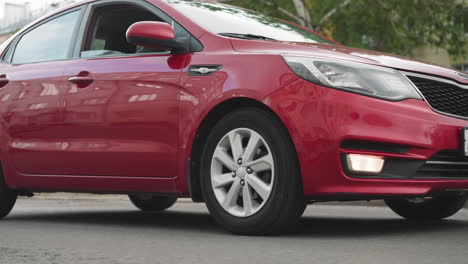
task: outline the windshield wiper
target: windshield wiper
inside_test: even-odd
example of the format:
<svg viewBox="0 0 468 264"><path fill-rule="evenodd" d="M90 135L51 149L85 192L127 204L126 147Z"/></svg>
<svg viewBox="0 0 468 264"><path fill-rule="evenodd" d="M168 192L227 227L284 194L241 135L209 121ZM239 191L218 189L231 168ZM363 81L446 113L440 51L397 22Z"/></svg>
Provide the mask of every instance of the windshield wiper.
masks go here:
<svg viewBox="0 0 468 264"><path fill-rule="evenodd" d="M276 41L276 39L271 38L259 35L249 34L230 33L218 33L218 35L235 38L253 40L267 40Z"/></svg>

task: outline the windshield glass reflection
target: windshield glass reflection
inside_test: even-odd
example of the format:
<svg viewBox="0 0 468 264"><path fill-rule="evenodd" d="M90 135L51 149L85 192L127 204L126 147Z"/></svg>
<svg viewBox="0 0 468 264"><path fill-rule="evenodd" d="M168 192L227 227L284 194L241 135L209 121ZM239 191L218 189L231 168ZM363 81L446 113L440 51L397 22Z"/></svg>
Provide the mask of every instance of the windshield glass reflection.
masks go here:
<svg viewBox="0 0 468 264"><path fill-rule="evenodd" d="M168 0L175 8L200 25L213 33L227 35L227 33L261 36L267 38L282 41L299 42L329 44L335 44L327 40L306 30L292 25L275 18L263 15L263 14L223 4L217 3L177 0Z"/></svg>

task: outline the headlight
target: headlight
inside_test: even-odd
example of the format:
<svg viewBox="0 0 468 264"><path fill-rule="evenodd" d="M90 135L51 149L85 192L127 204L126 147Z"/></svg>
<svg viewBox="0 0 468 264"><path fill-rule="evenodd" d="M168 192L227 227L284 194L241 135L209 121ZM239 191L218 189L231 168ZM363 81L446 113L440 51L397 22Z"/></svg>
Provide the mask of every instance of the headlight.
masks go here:
<svg viewBox="0 0 468 264"><path fill-rule="evenodd" d="M394 101L413 98L414 99L422 99L420 95L408 80L399 72L392 69L358 63L330 60L307 57L285 56L283 57L292 70L300 77L310 82L324 86L345 90L352 92Z"/></svg>

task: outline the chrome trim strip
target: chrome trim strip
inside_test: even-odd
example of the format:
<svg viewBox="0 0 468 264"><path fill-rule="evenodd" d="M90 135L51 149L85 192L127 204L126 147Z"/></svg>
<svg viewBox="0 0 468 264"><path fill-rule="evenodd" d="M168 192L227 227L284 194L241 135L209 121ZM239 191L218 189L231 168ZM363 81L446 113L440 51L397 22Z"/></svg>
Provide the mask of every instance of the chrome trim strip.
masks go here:
<svg viewBox="0 0 468 264"><path fill-rule="evenodd" d="M468 162L457 162L441 161L427 161L426 164L432 165L430 164L439 165L468 165Z"/></svg>
<svg viewBox="0 0 468 264"><path fill-rule="evenodd" d="M435 81L442 82L454 85L459 87L462 89L466 89L468 93L468 84L466 85L461 84L454 81L438 77L415 73L412 72L400 71L416 90L423 99L433 111L442 115L448 116L454 118L468 120L468 117L456 115L440 111L434 108L424 96L417 86L408 78L408 76L412 76L421 78L428 79Z"/></svg>
<svg viewBox="0 0 468 264"><path fill-rule="evenodd" d="M457 75L462 78L466 80L468 80L468 74L459 72L456 72Z"/></svg>

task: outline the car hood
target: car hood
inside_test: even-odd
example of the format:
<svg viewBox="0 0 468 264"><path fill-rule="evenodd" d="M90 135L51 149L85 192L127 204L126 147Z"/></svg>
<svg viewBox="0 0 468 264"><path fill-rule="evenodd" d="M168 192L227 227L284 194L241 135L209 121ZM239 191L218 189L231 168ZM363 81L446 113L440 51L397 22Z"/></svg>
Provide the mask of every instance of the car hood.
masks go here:
<svg viewBox="0 0 468 264"><path fill-rule="evenodd" d="M468 74L449 68L420 61L395 55L336 45L287 42L259 41L233 39L232 44L235 51L242 52L246 52L288 55L306 56L341 60L357 62L374 65L388 67L400 70L440 76L446 78L452 79L460 83L468 84Z"/></svg>

